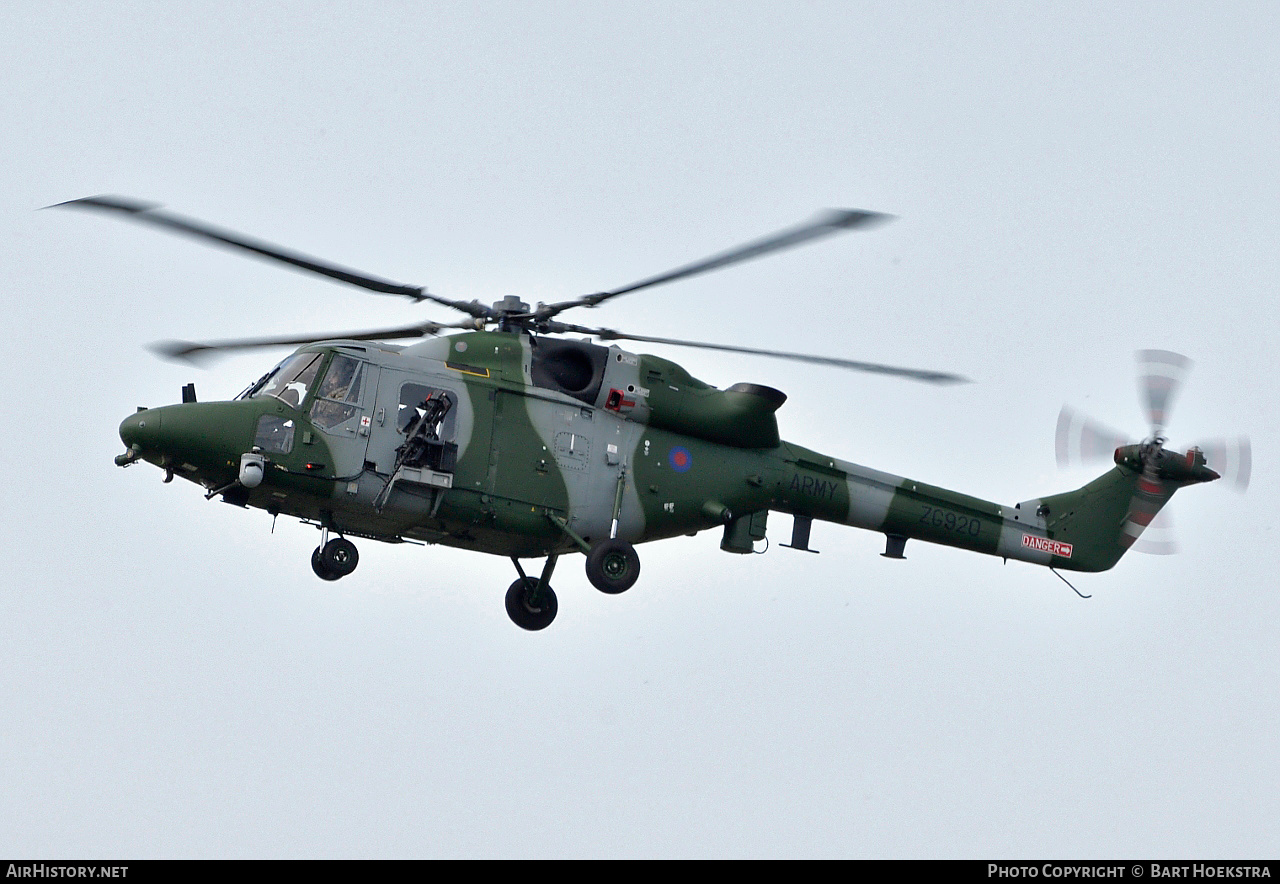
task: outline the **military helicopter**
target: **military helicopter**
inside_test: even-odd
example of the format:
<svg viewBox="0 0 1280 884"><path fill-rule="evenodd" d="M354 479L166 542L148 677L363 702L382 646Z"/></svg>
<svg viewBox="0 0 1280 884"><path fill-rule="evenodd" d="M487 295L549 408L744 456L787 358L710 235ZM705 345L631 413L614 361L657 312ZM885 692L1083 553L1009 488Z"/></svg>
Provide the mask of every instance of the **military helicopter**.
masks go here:
<svg viewBox="0 0 1280 884"><path fill-rule="evenodd" d="M99 195L57 205L113 214L377 292L448 307L467 318L351 333L156 345L162 356L187 359L244 348L294 346L299 348L229 402L198 402L192 383L183 388L181 404L139 409L119 426L126 452L114 460L122 468L143 460L204 488L206 497L314 523L322 533L310 563L319 579L333 581L353 573L360 558L352 539L441 544L510 558L519 576L506 592L506 611L519 628L539 631L554 621L559 605L550 582L559 557L581 551L590 583L605 594L628 591L641 573L636 544L720 528L722 550L745 555L765 540L770 511L793 517L789 548L807 552L814 519L882 532L886 558L902 559L909 538L1070 571L1111 569L1177 488L1220 478L1197 447L1180 454L1166 449L1159 422L1145 441L1115 446L1113 469L1078 490L1004 506L851 463L781 440L776 415L787 395L770 387L742 382L718 390L667 359L627 352L616 342L629 341L762 355L937 384L963 381L955 374L804 354L638 335L562 322L562 314L855 229L867 229L890 218L880 213L845 209L622 288L532 307L514 295L490 305L456 300L333 264L129 198ZM521 561L545 558L539 576L526 574Z"/></svg>

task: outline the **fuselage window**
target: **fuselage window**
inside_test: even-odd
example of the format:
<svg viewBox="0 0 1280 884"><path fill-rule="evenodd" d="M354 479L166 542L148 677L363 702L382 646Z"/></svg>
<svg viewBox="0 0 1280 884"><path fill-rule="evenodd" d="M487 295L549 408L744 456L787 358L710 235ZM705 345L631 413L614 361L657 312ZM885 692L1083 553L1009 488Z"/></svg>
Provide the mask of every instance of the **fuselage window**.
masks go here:
<svg viewBox="0 0 1280 884"><path fill-rule="evenodd" d="M313 422L322 429L333 429L354 417L358 411L364 376L364 363L341 354L335 354L320 386L310 414Z"/></svg>
<svg viewBox="0 0 1280 884"><path fill-rule="evenodd" d="M261 416L258 422L254 443L255 447L266 453L277 453L286 454L290 452L293 446L295 425L293 420L274 414L266 414Z"/></svg>
<svg viewBox="0 0 1280 884"><path fill-rule="evenodd" d="M449 391L419 384L406 384L402 387L396 423L398 431L405 436L403 443L397 447L397 467L425 468L451 474L456 468L458 446L456 442L456 395Z"/></svg>
<svg viewBox="0 0 1280 884"><path fill-rule="evenodd" d="M396 424L398 431L404 434L415 421L427 414L428 401L443 398L448 405L443 417L435 424L436 436L440 441L454 441L456 434L457 412L457 402L456 395L450 391L439 388L410 383L402 386Z"/></svg>

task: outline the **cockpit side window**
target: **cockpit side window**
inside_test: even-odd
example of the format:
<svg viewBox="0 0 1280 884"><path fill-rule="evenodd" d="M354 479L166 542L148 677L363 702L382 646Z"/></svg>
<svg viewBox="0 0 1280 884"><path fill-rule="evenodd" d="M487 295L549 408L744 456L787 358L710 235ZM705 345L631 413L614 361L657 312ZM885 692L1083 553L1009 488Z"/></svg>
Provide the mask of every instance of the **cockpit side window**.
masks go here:
<svg viewBox="0 0 1280 884"><path fill-rule="evenodd" d="M286 359L272 372L258 384L256 389L250 393L250 398L259 398L273 396L296 408L300 406L314 382L322 360L322 353L298 353Z"/></svg>
<svg viewBox="0 0 1280 884"><path fill-rule="evenodd" d="M337 427L354 417L358 413L365 373L365 363L341 354L335 354L319 386L316 398L310 413L313 423L323 429L329 430Z"/></svg>

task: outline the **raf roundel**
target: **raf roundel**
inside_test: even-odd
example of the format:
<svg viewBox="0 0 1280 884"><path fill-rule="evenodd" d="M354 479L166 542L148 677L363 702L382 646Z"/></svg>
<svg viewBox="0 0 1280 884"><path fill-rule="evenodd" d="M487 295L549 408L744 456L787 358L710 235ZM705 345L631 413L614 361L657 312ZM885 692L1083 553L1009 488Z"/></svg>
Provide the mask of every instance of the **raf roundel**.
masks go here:
<svg viewBox="0 0 1280 884"><path fill-rule="evenodd" d="M669 454L668 459L671 466L676 472L683 473L688 471L692 465L692 456L688 449L682 446L677 446L672 448Z"/></svg>

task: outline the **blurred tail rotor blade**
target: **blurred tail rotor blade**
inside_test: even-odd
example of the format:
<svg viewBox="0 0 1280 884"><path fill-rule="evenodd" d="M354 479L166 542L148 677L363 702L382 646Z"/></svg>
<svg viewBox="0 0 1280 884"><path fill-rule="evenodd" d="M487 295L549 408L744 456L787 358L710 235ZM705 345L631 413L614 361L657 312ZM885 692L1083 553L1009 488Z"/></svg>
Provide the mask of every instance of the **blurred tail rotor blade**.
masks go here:
<svg viewBox="0 0 1280 884"><path fill-rule="evenodd" d="M1141 536L1134 540L1131 548L1138 552L1155 555L1172 555L1179 551L1169 508L1160 510L1146 527Z"/></svg>
<svg viewBox="0 0 1280 884"><path fill-rule="evenodd" d="M1153 435L1162 435L1167 422L1173 399L1192 363L1190 359L1174 352L1162 350L1138 350L1137 357L1139 368L1139 386L1147 412Z"/></svg>
<svg viewBox="0 0 1280 884"><path fill-rule="evenodd" d="M1137 488L1131 500L1129 510L1124 524L1121 544L1127 547L1134 547L1144 534L1164 505L1171 497L1175 489L1166 486L1156 474L1153 466L1148 465L1139 479ZM1161 538L1153 536L1154 546L1147 552L1153 552L1158 549ZM1169 543L1170 548L1165 552L1173 552L1176 548Z"/></svg>
<svg viewBox="0 0 1280 884"><path fill-rule="evenodd" d="M1205 456L1206 464L1238 491L1243 492L1247 489L1251 475L1251 444L1247 436L1240 436L1233 439L1220 439L1210 440L1198 445Z"/></svg>
<svg viewBox="0 0 1280 884"><path fill-rule="evenodd" d="M1116 448L1131 443L1126 435L1111 429L1079 414L1064 405L1060 412L1057 424L1055 443L1058 467L1064 467L1077 463L1111 460Z"/></svg>

